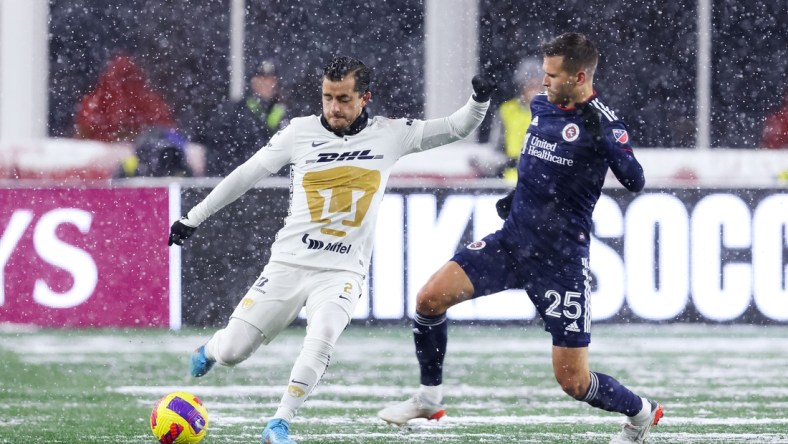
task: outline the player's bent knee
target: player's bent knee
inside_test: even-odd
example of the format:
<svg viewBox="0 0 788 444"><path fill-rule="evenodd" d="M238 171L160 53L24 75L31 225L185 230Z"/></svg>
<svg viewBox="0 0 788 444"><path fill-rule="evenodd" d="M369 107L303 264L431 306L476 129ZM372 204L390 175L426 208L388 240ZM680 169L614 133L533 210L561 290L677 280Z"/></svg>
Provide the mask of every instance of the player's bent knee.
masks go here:
<svg viewBox="0 0 788 444"><path fill-rule="evenodd" d="M219 350L217 356L217 361L224 365L224 366L233 367L241 363L251 355L251 352L245 352L242 350L230 349L224 348Z"/></svg>
<svg viewBox="0 0 788 444"><path fill-rule="evenodd" d="M430 316L436 316L444 314L449 308L471 298L474 291L473 286L462 268L455 262L449 261L429 279L429 280L419 291L417 295L416 308L419 313Z"/></svg>
<svg viewBox="0 0 788 444"><path fill-rule="evenodd" d="M424 315L435 316L445 313L451 305L448 302L446 295L421 290L417 296L416 307L416 311Z"/></svg>
<svg viewBox="0 0 788 444"><path fill-rule="evenodd" d="M248 340L240 340L229 342L221 343L217 350L216 357L218 362L225 366L232 367L237 365L246 360L259 346L261 342L246 339Z"/></svg>
<svg viewBox="0 0 788 444"><path fill-rule="evenodd" d="M216 335L216 346L214 350L214 354L217 361L222 365L232 367L246 360L266 339L257 328L246 322L235 318L232 318L225 329L219 331Z"/></svg>
<svg viewBox="0 0 788 444"><path fill-rule="evenodd" d="M455 304L458 299L451 291L433 283L428 283L417 292L416 308L417 312L425 315L434 316L440 315L446 312L449 308Z"/></svg>

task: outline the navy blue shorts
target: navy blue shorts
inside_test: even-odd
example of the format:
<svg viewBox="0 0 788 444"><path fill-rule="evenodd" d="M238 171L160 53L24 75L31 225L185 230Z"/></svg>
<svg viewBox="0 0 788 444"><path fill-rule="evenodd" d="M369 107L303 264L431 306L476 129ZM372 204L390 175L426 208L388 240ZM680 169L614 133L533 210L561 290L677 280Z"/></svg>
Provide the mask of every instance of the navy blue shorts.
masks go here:
<svg viewBox="0 0 788 444"><path fill-rule="evenodd" d="M557 267L533 254L523 259L515 257L512 248L502 241L502 232L498 231L466 246L451 259L462 267L474 287L474 298L511 289L524 289L533 303L544 322L546 331L552 334L553 345L565 347L586 347L590 342L590 272L588 266L588 258L578 258L576 265Z"/></svg>

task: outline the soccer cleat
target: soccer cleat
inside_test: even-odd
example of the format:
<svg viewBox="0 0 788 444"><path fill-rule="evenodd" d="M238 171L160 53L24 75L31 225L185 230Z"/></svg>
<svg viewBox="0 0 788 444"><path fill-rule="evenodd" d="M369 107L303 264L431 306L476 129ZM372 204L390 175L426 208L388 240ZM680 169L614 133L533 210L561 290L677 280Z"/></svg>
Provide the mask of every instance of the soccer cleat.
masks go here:
<svg viewBox="0 0 788 444"><path fill-rule="evenodd" d="M626 422L621 432L610 441L610 444L629 444L633 443L640 444L645 443L648 435L652 427L657 425L660 420L663 416L663 407L655 401L649 400L651 407L651 413L647 420L640 423L634 423L631 418Z"/></svg>
<svg viewBox="0 0 788 444"><path fill-rule="evenodd" d="M438 420L444 416L446 412L442 404L434 403L424 399L418 394L417 394L407 400L390 406L379 411L377 416L386 422L397 425L402 425L412 419L423 418L429 420Z"/></svg>
<svg viewBox="0 0 788 444"><path fill-rule="evenodd" d="M283 419L275 418L270 420L263 431L261 444L295 444L297 443L289 438L289 423Z"/></svg>
<svg viewBox="0 0 788 444"><path fill-rule="evenodd" d="M216 361L208 358L205 354L205 346L203 345L194 351L191 357L190 366L190 370L193 377L201 377L208 373L215 363Z"/></svg>

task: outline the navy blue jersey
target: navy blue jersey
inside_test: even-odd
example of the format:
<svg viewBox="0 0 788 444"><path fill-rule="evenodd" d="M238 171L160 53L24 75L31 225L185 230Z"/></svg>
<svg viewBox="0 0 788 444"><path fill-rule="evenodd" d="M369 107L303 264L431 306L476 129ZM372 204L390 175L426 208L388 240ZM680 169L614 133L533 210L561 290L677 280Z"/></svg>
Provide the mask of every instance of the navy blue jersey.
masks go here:
<svg viewBox="0 0 788 444"><path fill-rule="evenodd" d="M577 109L560 107L549 102L545 94L535 96L531 103L532 118L519 160L518 179L510 212L502 230L515 255L522 259L537 259L541 264L573 269L580 266L581 258L588 258L593 210L598 199L609 167L624 186L631 191L640 191L645 183L642 168L634 156L625 124L595 95L588 102L601 115L600 122L601 140L594 137L584 125L583 119Z"/></svg>

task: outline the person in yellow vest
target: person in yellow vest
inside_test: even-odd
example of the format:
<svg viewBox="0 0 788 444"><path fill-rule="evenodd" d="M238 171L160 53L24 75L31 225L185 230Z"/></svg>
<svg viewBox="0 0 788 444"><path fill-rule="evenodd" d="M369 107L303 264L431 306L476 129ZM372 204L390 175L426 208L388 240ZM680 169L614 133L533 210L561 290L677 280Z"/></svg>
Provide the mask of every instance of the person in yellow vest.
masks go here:
<svg viewBox="0 0 788 444"><path fill-rule="evenodd" d="M499 124L492 139L495 147L505 154L506 160L501 175L507 182L515 183L517 179L517 165L525 136L531 121L530 103L534 96L544 90L541 61L535 58L527 58L520 63L514 74L513 78L519 94L501 104L497 113Z"/></svg>
<svg viewBox="0 0 788 444"><path fill-rule="evenodd" d="M256 66L250 77L247 90L241 100L229 100L220 106L196 141L206 146L206 175L213 177L225 177L237 167L261 148L261 143L268 140L287 123L286 105L280 92L280 78L273 60L265 59ZM289 167L284 167L278 175L289 176Z"/></svg>

